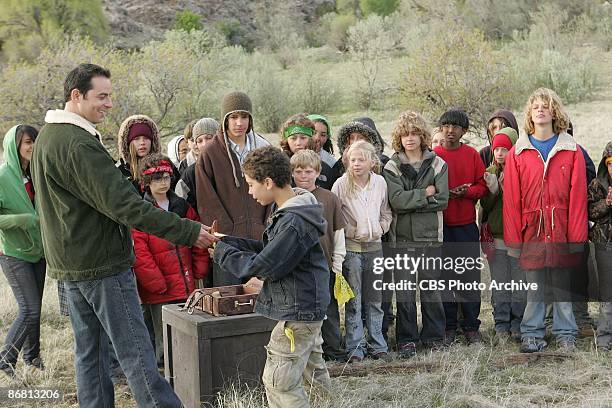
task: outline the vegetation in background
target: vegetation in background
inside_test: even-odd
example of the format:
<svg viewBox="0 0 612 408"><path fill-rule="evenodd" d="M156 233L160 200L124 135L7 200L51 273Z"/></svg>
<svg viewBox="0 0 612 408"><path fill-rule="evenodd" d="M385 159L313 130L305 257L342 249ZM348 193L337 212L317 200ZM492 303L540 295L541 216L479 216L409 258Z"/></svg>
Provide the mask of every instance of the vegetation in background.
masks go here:
<svg viewBox="0 0 612 408"><path fill-rule="evenodd" d="M592 64L612 45L612 4L601 0L546 0L534 8L531 2L523 0L508 3L500 0L417 0L383 1L337 0L334 9L322 5L308 22L300 12L298 0L267 0L255 9L256 29L233 20L204 25L198 15L188 10L177 14L175 30L135 51L118 50L100 40L108 34L97 1L23 0L1 0L0 21L23 18L26 25L40 22L38 30L19 31L15 25L1 25L3 62L0 66L0 128L6 129L18 121L42 125L45 110L63 107L61 84L66 73L79 62L94 62L112 69L115 105L108 120L100 126L108 147L113 145L120 122L129 114L146 113L158 122L165 137L181 131L189 120L206 115L218 116L218 103L224 93L238 88L249 92L255 105L256 128L262 132L275 132L286 117L296 112L321 112L337 118L352 117L356 111L385 118L400 108L413 107L433 119L448 107L459 106L467 110L478 132L490 112L499 107L520 109L527 95L538 86L552 87L568 103L589 100L601 87L601 77ZM63 5L37 14L37 4ZM73 23L56 24L59 15ZM94 18L97 24L74 25Z"/></svg>

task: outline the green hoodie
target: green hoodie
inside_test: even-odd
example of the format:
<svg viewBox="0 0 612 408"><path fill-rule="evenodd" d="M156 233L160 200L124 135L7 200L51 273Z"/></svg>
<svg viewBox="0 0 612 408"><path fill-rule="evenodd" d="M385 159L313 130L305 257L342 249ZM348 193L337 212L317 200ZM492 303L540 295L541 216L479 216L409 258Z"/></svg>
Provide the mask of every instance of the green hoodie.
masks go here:
<svg viewBox="0 0 612 408"><path fill-rule="evenodd" d="M490 191L487 195L480 199L480 203L487 218L486 218L494 238L503 239L504 232L503 229L503 192L500 187L498 194L492 194ZM513 146L514 146L518 138L518 133L512 127L507 127L498 131L495 135L502 133L508 136ZM494 163L485 170L488 172L494 174L499 178L501 174L500 169L495 163L494 157L493 159Z"/></svg>
<svg viewBox="0 0 612 408"><path fill-rule="evenodd" d="M44 256L40 232L38 215L25 189L22 170L16 144L16 131L18 126L14 126L5 135L3 144L5 165L0 166L0 250L3 254L33 263L37 262Z"/></svg>

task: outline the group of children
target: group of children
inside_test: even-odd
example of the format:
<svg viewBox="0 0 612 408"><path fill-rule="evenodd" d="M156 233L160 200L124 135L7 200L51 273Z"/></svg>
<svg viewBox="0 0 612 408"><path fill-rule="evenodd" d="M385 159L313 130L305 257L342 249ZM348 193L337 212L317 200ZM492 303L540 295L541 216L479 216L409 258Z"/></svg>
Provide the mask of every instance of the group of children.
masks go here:
<svg viewBox="0 0 612 408"><path fill-rule="evenodd" d="M176 245L134 229L135 257L134 269L145 316L160 366L163 362L161 305L185 300L201 278L207 286L241 283L253 275L265 282L255 310L279 322L272 334L263 378L271 406L285 406L305 399L302 378L326 388L330 382L322 359L355 363L367 357L388 359L390 348L387 331L392 311L386 294L373 288L375 259L403 254L415 257L480 257L481 247L487 256L492 279L499 282L522 281L540 283L538 291L494 290L492 296L496 335L520 341L523 353L544 349L546 303L552 304L552 331L559 347L573 351L578 330L572 306L583 300L571 295L574 276L587 274L585 248L587 237L595 244L595 257L598 267L601 308L597 345L608 350L612 345L612 142L607 145L596 176L588 187L587 154L567 132L571 125L556 93L539 88L529 99L525 109L525 133L521 137L515 116L505 109L494 113L488 123L489 144L479 152L461 141L470 127L468 115L458 108L442 113L433 132L419 112L401 112L391 134L392 157L384 156L385 142L370 118L360 118L341 126L337 138L339 160L334 155L331 121L319 114L291 116L280 129L280 150L253 130L252 104L246 93L232 92L222 100L221 122L206 117L192 122L168 144L168 156L162 155L159 132L153 120L141 114L125 119L118 134L119 170L134 184L134 193L165 211L209 225L216 220L222 233L227 234L210 252ZM435 350L452 345L461 333L469 345L480 342L480 290L420 290L422 325L418 326L416 290L395 291L397 351L401 357L413 357L419 347ZM397 268L384 276L384 281L481 280L481 270L475 267L460 274L453 270L419 270L416 274ZM355 295L345 306L345 336L341 331L339 306L333 291L337 275L344 275ZM300 364L282 364L289 359Z"/></svg>

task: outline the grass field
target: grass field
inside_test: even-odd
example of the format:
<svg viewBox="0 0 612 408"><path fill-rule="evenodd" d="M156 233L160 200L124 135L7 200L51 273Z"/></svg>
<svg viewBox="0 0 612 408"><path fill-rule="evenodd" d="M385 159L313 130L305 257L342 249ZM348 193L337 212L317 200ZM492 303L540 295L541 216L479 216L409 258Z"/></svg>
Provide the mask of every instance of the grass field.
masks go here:
<svg viewBox="0 0 612 408"><path fill-rule="evenodd" d="M481 346L456 345L443 352L429 353L422 352L406 365L420 364L424 368L385 374L373 374L363 377L341 377L332 379L333 397L330 401L315 401L314 407L453 407L457 408L478 407L612 407L612 356L595 349L592 338L581 339L578 344L579 350L570 356L544 359L531 362L517 361L518 346L513 343L497 341L492 335L491 303L484 301L481 313L484 342ZM0 387L33 387L60 388L65 396L63 402L53 406L64 407L76 406L76 394L72 331L68 319L59 315L55 281L48 279L45 291L41 333L42 355L47 368L44 372L28 370L21 363L17 366L20 382L9 382L7 377L0 374ZM566 106L575 127L575 138L586 148L597 165L604 145L611 139L610 126L605 118L612 112L612 78L609 67L612 62L612 54L608 53L597 62L606 83L592 101ZM221 406L240 408L265 406L261 389L250 390L230 389L220 396ZM351 118L368 114L375 119L381 133L388 139L395 118L400 111L410 107L397 107L383 112L349 112L331 116L336 125ZM4 338L17 312L16 303L4 276L0 274L0 338ZM124 389L117 389L116 406L131 407L136 404ZM364 362L364 366L374 369L382 364L377 362ZM597 304L591 304L591 313L596 318L598 311ZM10 407L37 406L35 402L23 405L11 403ZM483 141L473 137L471 144L478 147ZM274 144L278 140L275 135L269 135ZM483 271L483 279L488 280L488 271ZM489 299L488 294L483 294L483 300Z"/></svg>

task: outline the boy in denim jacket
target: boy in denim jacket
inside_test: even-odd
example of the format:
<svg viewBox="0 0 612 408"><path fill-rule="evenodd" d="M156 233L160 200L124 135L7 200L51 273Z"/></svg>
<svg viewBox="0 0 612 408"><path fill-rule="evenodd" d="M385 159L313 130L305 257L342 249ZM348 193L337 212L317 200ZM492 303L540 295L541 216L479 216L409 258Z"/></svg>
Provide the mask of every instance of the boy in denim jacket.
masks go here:
<svg viewBox="0 0 612 408"><path fill-rule="evenodd" d="M289 158L280 149L270 146L253 150L248 154L243 165L243 170L249 189L249 194L263 206L275 203L275 210L270 217L262 241L226 236L219 241L211 254L224 271L229 271L240 279L254 276L264 281L254 311L278 322L272 332L267 348L267 359L262 378L270 407L309 407L309 400L303 385L304 380L325 390L329 389L330 379L323 357L321 327L330 299L328 284L329 274L327 262L319 238L325 234L327 225L323 217L322 208L313 195L305 190L291 187L291 171Z"/></svg>

